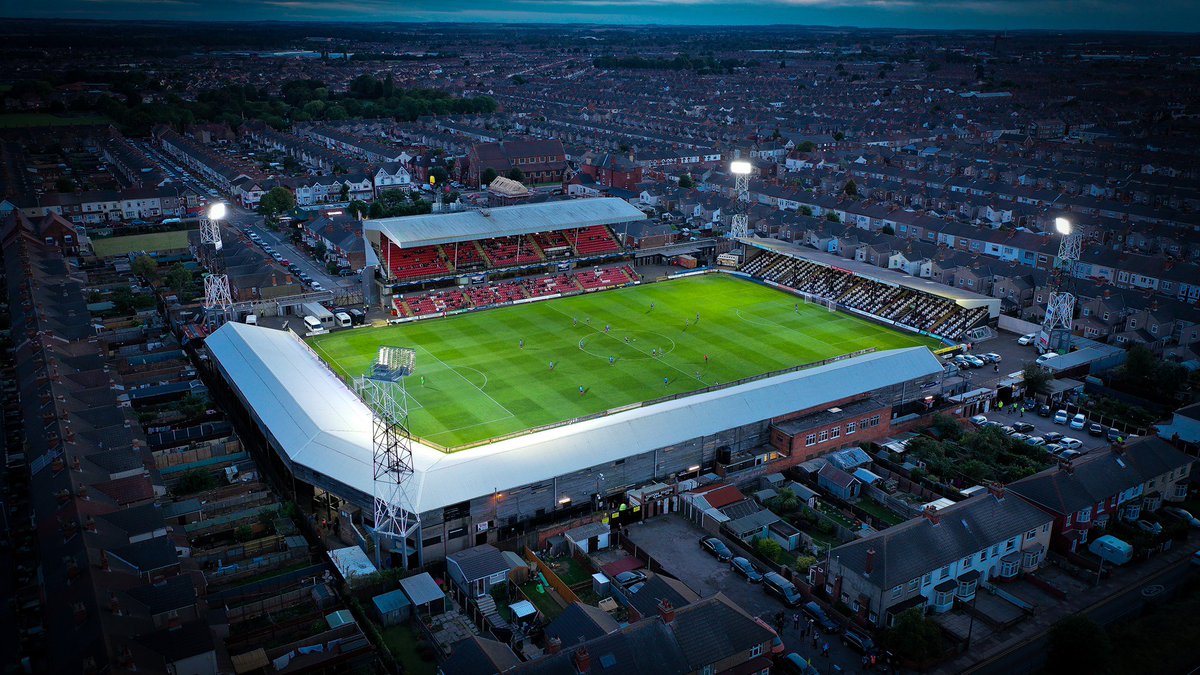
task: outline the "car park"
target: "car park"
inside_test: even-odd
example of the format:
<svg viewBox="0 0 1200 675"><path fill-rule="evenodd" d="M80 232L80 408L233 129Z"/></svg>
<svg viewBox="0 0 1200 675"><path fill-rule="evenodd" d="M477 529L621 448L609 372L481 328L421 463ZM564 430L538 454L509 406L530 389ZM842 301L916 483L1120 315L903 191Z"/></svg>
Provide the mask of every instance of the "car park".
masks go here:
<svg viewBox="0 0 1200 675"><path fill-rule="evenodd" d="M841 642L845 645L863 654L870 655L876 651L875 644L871 638L857 631L850 629L846 629L841 636Z"/></svg>
<svg viewBox="0 0 1200 675"><path fill-rule="evenodd" d="M1035 341L1037 337L1037 333L1032 333L1021 336L1016 342L1020 345L1027 345L1031 344Z"/></svg>
<svg viewBox="0 0 1200 675"><path fill-rule="evenodd" d="M1188 511L1179 507L1168 506L1161 509L1163 513L1170 516L1187 523L1191 527L1200 528L1200 520L1194 516Z"/></svg>
<svg viewBox="0 0 1200 675"><path fill-rule="evenodd" d="M1048 443L1041 448L1048 453L1053 455L1057 455L1061 453L1065 448L1059 444L1055 443Z"/></svg>
<svg viewBox="0 0 1200 675"><path fill-rule="evenodd" d="M1065 460L1071 460L1083 455L1078 450L1067 449L1058 454L1058 457Z"/></svg>
<svg viewBox="0 0 1200 675"><path fill-rule="evenodd" d="M1070 421L1070 417L1069 413L1065 410L1059 410L1054 413L1054 416L1052 421L1056 424L1066 424Z"/></svg>
<svg viewBox="0 0 1200 675"><path fill-rule="evenodd" d="M647 578L644 572L637 570L620 572L613 580L622 587L627 588L637 583L645 582Z"/></svg>
<svg viewBox="0 0 1200 675"><path fill-rule="evenodd" d="M1096 436L1103 436L1105 432L1105 427L1098 423L1092 423L1087 430L1089 435Z"/></svg>
<svg viewBox="0 0 1200 675"><path fill-rule="evenodd" d="M1042 434L1041 435L1046 443L1057 443L1064 437L1063 434L1056 432L1047 432Z"/></svg>
<svg viewBox="0 0 1200 675"><path fill-rule="evenodd" d="M1044 438L1040 436L1031 436L1025 439L1026 444L1034 447L1041 446L1047 444Z"/></svg>
<svg viewBox="0 0 1200 675"><path fill-rule="evenodd" d="M999 422L993 420L989 420L981 424L981 428L997 428L1002 429L1004 425Z"/></svg>
<svg viewBox="0 0 1200 675"><path fill-rule="evenodd" d="M284 266L287 267L291 265L290 259L282 258L279 262Z"/></svg>
<svg viewBox="0 0 1200 675"><path fill-rule="evenodd" d="M319 282L313 281L310 285L313 290L318 291L323 291L324 289L323 285Z"/></svg>
<svg viewBox="0 0 1200 675"><path fill-rule="evenodd" d="M787 654L779 660L777 664L782 672L792 675L819 675L819 671L811 665L809 661L797 653L793 652ZM1200 552L1198 552L1198 559L1200 559Z"/></svg>
<svg viewBox="0 0 1200 675"><path fill-rule="evenodd" d="M717 537L703 537L700 541L701 547L707 552L714 556L721 562L729 561L733 557L731 552L727 545Z"/></svg>
<svg viewBox="0 0 1200 675"><path fill-rule="evenodd" d="M981 355L983 359L984 358L990 363L1001 363L1002 359L1001 355L993 352L989 352Z"/></svg>
<svg viewBox="0 0 1200 675"><path fill-rule="evenodd" d="M1027 441L1030 437L1026 434L1018 432L1016 432L1012 434L1011 433L1010 438L1016 441L1023 443Z"/></svg>
<svg viewBox="0 0 1200 675"><path fill-rule="evenodd" d="M1077 413L1071 420L1069 424L1070 428L1078 430L1083 430L1087 423L1087 419L1085 415L1081 413Z"/></svg>
<svg viewBox="0 0 1200 675"><path fill-rule="evenodd" d="M824 632L829 633L836 633L839 628L838 624L828 617L819 605L815 601L811 601L801 606L801 611L806 615L813 620L816 625Z"/></svg>
<svg viewBox="0 0 1200 675"><path fill-rule="evenodd" d="M730 559L730 569L751 583L758 583L762 581L763 577L762 573L745 557L738 556Z"/></svg>
<svg viewBox="0 0 1200 675"><path fill-rule="evenodd" d="M777 597L788 607L794 607L803 602L804 597L792 582L787 580L777 573L770 572L763 575L763 587L766 592Z"/></svg>
<svg viewBox="0 0 1200 675"><path fill-rule="evenodd" d="M1013 434L1017 433L1016 429L1009 425L1005 425L1000 428L1003 433L1008 436L1012 436Z"/></svg>
<svg viewBox="0 0 1200 675"><path fill-rule="evenodd" d="M1038 406L1037 411L1037 415L1040 417L1047 418L1051 417L1053 411L1051 407L1047 404L1043 404Z"/></svg>
<svg viewBox="0 0 1200 675"><path fill-rule="evenodd" d="M1105 433L1107 440L1111 443L1118 443L1126 441L1128 439L1128 435L1121 432L1115 428L1109 427Z"/></svg>
<svg viewBox="0 0 1200 675"><path fill-rule="evenodd" d="M986 417L982 415L978 415L971 417L969 421L974 425L978 427L984 426L988 421Z"/></svg>
<svg viewBox="0 0 1200 675"><path fill-rule="evenodd" d="M1035 430L1035 426L1032 424L1024 422L1016 422L1011 425L1017 432L1023 433L1027 433L1031 432Z"/></svg>
<svg viewBox="0 0 1200 675"><path fill-rule="evenodd" d="M1067 449L1072 450L1079 450L1082 446L1082 441L1071 437L1062 437L1057 443Z"/></svg>
<svg viewBox="0 0 1200 675"><path fill-rule="evenodd" d="M969 366L975 368L981 368L987 364L984 361L978 357L973 355L965 355L965 359Z"/></svg>

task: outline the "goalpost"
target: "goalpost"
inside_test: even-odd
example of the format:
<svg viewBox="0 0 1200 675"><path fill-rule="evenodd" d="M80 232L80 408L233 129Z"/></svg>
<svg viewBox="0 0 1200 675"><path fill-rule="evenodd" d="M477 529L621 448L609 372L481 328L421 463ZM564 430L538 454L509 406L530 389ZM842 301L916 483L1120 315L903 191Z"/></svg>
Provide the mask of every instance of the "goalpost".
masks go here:
<svg viewBox="0 0 1200 675"><path fill-rule="evenodd" d="M837 306L837 302L833 299L826 299L825 301L827 305L828 311L832 313L836 312Z"/></svg>

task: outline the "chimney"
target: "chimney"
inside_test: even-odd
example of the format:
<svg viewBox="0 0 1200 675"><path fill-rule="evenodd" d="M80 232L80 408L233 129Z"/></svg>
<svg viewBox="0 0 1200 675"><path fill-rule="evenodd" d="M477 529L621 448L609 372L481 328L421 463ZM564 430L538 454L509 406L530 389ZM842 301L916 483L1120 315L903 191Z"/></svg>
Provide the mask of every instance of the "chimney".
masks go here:
<svg viewBox="0 0 1200 675"><path fill-rule="evenodd" d="M937 513L937 507L930 505L925 508L923 512L924 517L930 521L934 526L938 525L940 521L940 517Z"/></svg>
<svg viewBox="0 0 1200 675"><path fill-rule="evenodd" d="M590 657L586 647L579 647L574 653L573 658L576 669L581 675L590 672Z"/></svg>
<svg viewBox="0 0 1200 675"><path fill-rule="evenodd" d="M865 573L869 575L873 570L873 566L874 558L876 553L874 549L872 548L867 550L866 554Z"/></svg>
<svg viewBox="0 0 1200 675"><path fill-rule="evenodd" d="M671 602L667 599L663 597L658 604L658 611L664 622L664 623L669 624L673 623L675 616L675 611Z"/></svg>
<svg viewBox="0 0 1200 675"><path fill-rule="evenodd" d="M558 654L561 650L562 646L562 642L560 638L552 637L547 642L546 651L548 655Z"/></svg>
<svg viewBox="0 0 1200 675"><path fill-rule="evenodd" d="M989 483L988 489L989 493L993 495L997 500L1001 500L1005 497L1006 489L1002 483L996 482Z"/></svg>

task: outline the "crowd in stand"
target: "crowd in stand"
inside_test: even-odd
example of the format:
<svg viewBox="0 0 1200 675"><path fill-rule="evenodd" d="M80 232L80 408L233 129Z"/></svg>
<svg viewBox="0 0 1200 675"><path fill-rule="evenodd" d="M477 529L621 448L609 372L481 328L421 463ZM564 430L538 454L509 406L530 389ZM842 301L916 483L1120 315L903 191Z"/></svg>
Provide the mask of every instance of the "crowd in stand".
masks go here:
<svg viewBox="0 0 1200 675"><path fill-rule="evenodd" d="M833 300L839 305L850 308L909 327L953 339L986 321L989 312L983 307L968 309L960 306L952 299L875 281L813 262L777 253L763 253L744 265L740 270L757 278L769 280L824 300Z"/></svg>
<svg viewBox="0 0 1200 675"><path fill-rule="evenodd" d="M557 231L525 235L505 236L450 244L432 245L406 249L398 246L385 235L381 237L379 254L382 264L395 280L409 280L435 277L490 268L532 264L577 256L593 256L620 252L620 246L607 226L600 225L575 230Z"/></svg>
<svg viewBox="0 0 1200 675"><path fill-rule="evenodd" d="M597 268L548 276L506 281L457 289L442 290L393 299L396 317L420 316L455 311L460 309L489 307L527 298L535 298L569 294L620 286L638 279L640 275L627 265L616 267Z"/></svg>

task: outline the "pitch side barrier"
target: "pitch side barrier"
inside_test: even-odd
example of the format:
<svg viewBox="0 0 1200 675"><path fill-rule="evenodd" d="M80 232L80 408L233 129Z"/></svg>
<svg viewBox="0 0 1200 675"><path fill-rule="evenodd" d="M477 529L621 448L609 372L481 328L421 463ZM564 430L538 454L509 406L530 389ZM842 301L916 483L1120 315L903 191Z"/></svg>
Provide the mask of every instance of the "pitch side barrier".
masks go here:
<svg viewBox="0 0 1200 675"><path fill-rule="evenodd" d="M449 448L437 445L421 439L422 443L440 449L445 452L456 452L542 431L567 426L581 422L605 417L613 414L689 397L700 394L722 390L748 383L829 364L875 352L876 348L872 347L846 354L748 377L733 381L710 386L693 391L674 394L621 406L591 414L553 423Z"/></svg>

